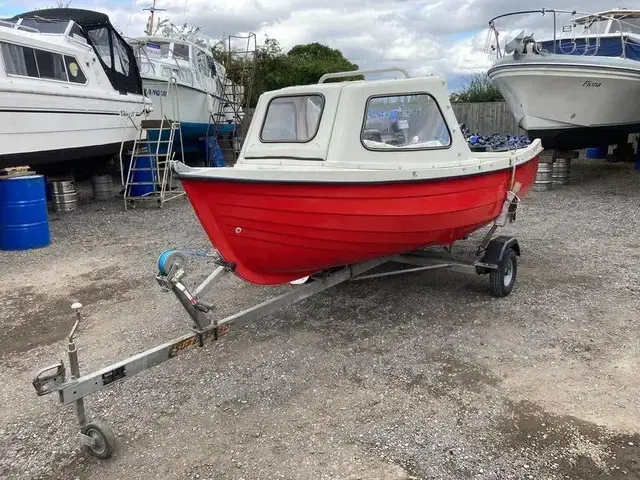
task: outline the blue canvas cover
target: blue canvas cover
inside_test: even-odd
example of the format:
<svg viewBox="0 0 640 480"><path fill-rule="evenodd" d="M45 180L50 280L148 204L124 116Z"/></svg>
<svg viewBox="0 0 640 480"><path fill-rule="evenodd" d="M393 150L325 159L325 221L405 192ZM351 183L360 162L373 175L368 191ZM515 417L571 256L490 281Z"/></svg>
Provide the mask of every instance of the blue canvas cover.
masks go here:
<svg viewBox="0 0 640 480"><path fill-rule="evenodd" d="M568 39L556 40L556 54L575 55L590 55L614 57L618 57L622 56L622 45L621 36L600 38L600 43L596 52L596 43L594 38L585 39L580 37L575 40L575 48L572 41ZM640 42L625 35L625 53L627 58L640 61ZM540 42L543 49L553 53L554 51L554 40Z"/></svg>

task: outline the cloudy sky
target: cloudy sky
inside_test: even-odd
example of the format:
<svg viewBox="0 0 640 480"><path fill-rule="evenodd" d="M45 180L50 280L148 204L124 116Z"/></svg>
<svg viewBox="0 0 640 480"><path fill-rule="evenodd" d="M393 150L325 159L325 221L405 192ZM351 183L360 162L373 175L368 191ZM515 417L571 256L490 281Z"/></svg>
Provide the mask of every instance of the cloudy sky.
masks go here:
<svg viewBox="0 0 640 480"><path fill-rule="evenodd" d="M485 70L491 60L484 51L487 39L486 24L491 17L518 9L516 2L504 0L227 0L157 0L157 7L167 10L156 15L169 18L174 23L188 23L201 26L204 33L217 39L226 34L251 31L256 33L259 41L267 36L275 38L287 49L297 44L317 41L339 49L350 59L364 68L375 68L392 65L402 65L415 75L434 73L447 76L451 90L459 88L471 74ZM92 9L107 13L120 30L130 36L142 35L148 16L142 9L150 5L152 0L71 0L71 7ZM629 0L628 4L615 3L611 0L582 0L578 3L561 0L557 0L551 5L526 4L519 9L551 8L568 9L579 7L582 11L595 12L617 7L637 7L638 0ZM57 0L0 0L0 17L7 17L30 9L54 7ZM518 17L520 23L506 22L503 27L511 30L524 26L539 33L551 26L552 17L537 17L533 19Z"/></svg>

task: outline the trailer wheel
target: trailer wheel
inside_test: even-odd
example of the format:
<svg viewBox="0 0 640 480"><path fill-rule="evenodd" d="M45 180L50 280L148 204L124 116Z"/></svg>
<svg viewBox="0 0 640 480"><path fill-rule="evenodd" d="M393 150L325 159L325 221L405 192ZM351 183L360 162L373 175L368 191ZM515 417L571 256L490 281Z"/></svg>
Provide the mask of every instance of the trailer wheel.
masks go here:
<svg viewBox="0 0 640 480"><path fill-rule="evenodd" d="M498 268L490 271L490 290L492 295L499 298L505 297L510 294L515 284L517 273L517 255L513 248L510 248L506 253L498 265Z"/></svg>
<svg viewBox="0 0 640 480"><path fill-rule="evenodd" d="M82 433L90 437L94 440L94 445L85 445L89 453L94 456L101 459L106 459L111 457L115 449L115 436L111 428L102 422L100 421L94 421L89 423L82 428Z"/></svg>

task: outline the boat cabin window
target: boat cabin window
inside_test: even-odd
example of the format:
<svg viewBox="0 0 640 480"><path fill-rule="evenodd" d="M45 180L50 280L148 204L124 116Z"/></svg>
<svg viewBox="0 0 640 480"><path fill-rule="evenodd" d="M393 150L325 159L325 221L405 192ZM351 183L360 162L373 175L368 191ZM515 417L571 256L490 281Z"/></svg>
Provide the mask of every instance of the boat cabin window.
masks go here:
<svg viewBox="0 0 640 480"><path fill-rule="evenodd" d="M401 150L416 150L440 148L448 148L451 144L451 138L447 125L436 101L431 95L419 93L394 96L378 96L370 98L367 103L364 123L361 135L361 140L364 147L370 150L396 151Z"/></svg>
<svg viewBox="0 0 640 480"><path fill-rule="evenodd" d="M63 81L69 81L74 83L85 84L87 80L75 57L51 52L2 42L1 45L2 56L7 74Z"/></svg>
<svg viewBox="0 0 640 480"><path fill-rule="evenodd" d="M64 59L68 75L68 80L74 83L85 84L87 81L86 77L79 65L77 59L73 57L64 55Z"/></svg>
<svg viewBox="0 0 640 480"><path fill-rule="evenodd" d="M26 48L21 46L2 42L1 47L6 74L25 76L39 78L38 68L36 62L34 49Z"/></svg>
<svg viewBox="0 0 640 480"><path fill-rule="evenodd" d="M39 50L35 50L36 61L38 68L40 78L52 79L66 81L68 80L66 72L66 69L62 55L52 53L47 51Z"/></svg>
<svg viewBox="0 0 640 480"><path fill-rule="evenodd" d="M564 33L570 33L574 35L597 34L602 34L606 32L610 19L606 18L598 19L598 17L587 17L589 18L582 19L571 24L563 26L562 29Z"/></svg>
<svg viewBox="0 0 640 480"><path fill-rule="evenodd" d="M105 64L110 68L112 68L111 55L111 51L109 35L110 35L108 28L98 28L89 31L88 35L93 45L95 50L101 58L104 64Z"/></svg>
<svg viewBox="0 0 640 480"><path fill-rule="evenodd" d="M317 94L309 95L278 97L273 98L268 105L260 137L262 142L301 143L309 142L316 136L319 126L324 106L324 96Z"/></svg>
<svg viewBox="0 0 640 480"><path fill-rule="evenodd" d="M169 50L170 44L167 42L148 42L145 47L146 52L149 57L161 58L164 57L164 58L168 57Z"/></svg>
<svg viewBox="0 0 640 480"><path fill-rule="evenodd" d="M129 75L130 67L129 59L127 50L125 48L124 44L121 43L115 35L115 32L111 32L114 57L114 69L118 72L125 75Z"/></svg>
<svg viewBox="0 0 640 480"><path fill-rule="evenodd" d="M173 56L179 59L189 61L189 46L187 45L179 44L175 44L174 43L172 53L173 51Z"/></svg>
<svg viewBox="0 0 640 480"><path fill-rule="evenodd" d="M64 34L69 24L69 20L57 20L41 18L23 18L20 25L37 29L40 33L47 34Z"/></svg>
<svg viewBox="0 0 640 480"><path fill-rule="evenodd" d="M619 24L616 20L612 21L611 27L609 33L620 33L620 28L622 25L622 33L631 33L640 34L640 18L628 18L626 19L621 19Z"/></svg>
<svg viewBox="0 0 640 480"><path fill-rule="evenodd" d="M95 49L101 58L102 62L109 68L120 74L128 76L130 72L130 64L128 51L123 43L118 38L115 33L106 28L91 29L88 33Z"/></svg>
<svg viewBox="0 0 640 480"><path fill-rule="evenodd" d="M77 24L76 25L75 21L69 32L69 35L77 39L80 39L86 43L86 39L85 34L81 27Z"/></svg>
<svg viewBox="0 0 640 480"><path fill-rule="evenodd" d="M171 78L174 74L177 79L190 85L193 85L193 77L190 71L185 69L171 67L163 65L161 69L161 76L167 78Z"/></svg>

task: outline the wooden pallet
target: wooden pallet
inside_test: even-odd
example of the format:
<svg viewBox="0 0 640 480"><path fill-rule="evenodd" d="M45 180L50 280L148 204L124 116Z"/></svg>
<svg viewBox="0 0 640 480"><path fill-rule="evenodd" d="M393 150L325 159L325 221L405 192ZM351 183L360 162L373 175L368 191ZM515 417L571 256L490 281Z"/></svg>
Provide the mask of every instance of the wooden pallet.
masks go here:
<svg viewBox="0 0 640 480"><path fill-rule="evenodd" d="M33 175L37 172L32 171L29 166L19 166L17 167L7 167L0 169L0 178L8 178L24 176Z"/></svg>

